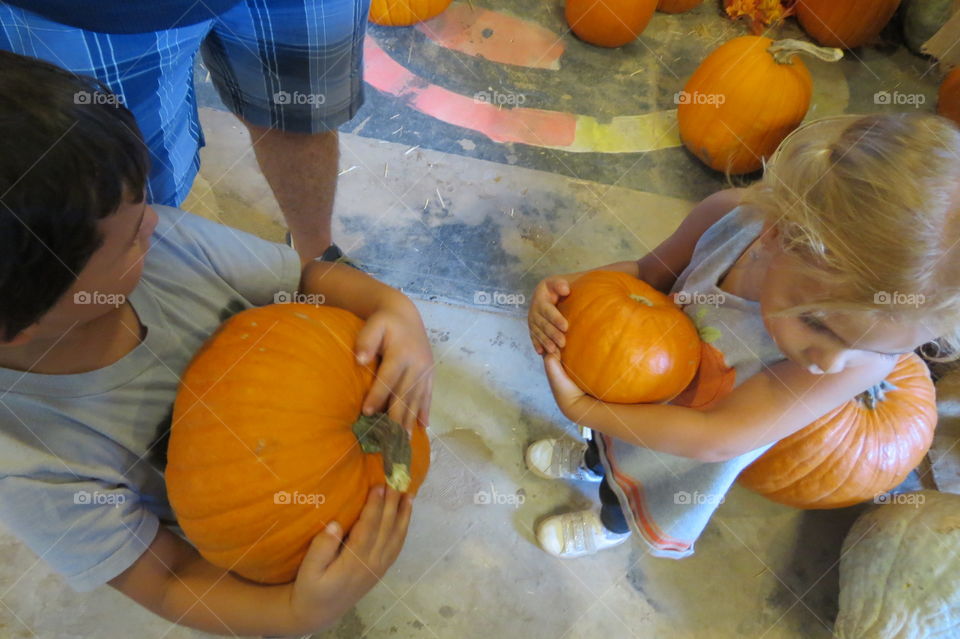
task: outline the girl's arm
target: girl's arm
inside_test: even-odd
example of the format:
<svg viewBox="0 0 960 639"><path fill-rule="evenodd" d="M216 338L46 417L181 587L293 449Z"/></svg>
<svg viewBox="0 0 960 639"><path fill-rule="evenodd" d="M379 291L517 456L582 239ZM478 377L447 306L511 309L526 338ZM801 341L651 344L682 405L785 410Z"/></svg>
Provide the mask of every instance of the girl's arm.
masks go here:
<svg viewBox="0 0 960 639"><path fill-rule="evenodd" d="M574 422L636 445L705 462L724 461L784 438L806 426L887 377L895 365L894 357L885 366L848 368L836 374L814 375L792 362L785 360L768 367L750 378L708 409L702 410L664 404L638 404L632 405L605 403L583 393L566 374L557 358L549 355L545 364L552 388L563 413Z"/></svg>
<svg viewBox="0 0 960 639"><path fill-rule="evenodd" d="M668 293L681 273L689 263L697 243L704 232L721 218L739 205L744 189L728 189L714 193L697 204L684 219L673 234L649 253L637 261L637 276L661 292Z"/></svg>

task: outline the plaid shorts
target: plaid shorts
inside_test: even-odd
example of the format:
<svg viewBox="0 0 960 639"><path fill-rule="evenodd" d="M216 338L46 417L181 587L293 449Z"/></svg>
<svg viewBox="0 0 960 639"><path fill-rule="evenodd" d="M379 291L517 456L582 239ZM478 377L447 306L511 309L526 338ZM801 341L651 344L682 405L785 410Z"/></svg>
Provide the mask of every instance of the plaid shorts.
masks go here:
<svg viewBox="0 0 960 639"><path fill-rule="evenodd" d="M353 117L363 102L362 51L370 0L244 0L213 20L164 31L132 34L111 34L89 31L53 22L31 12L0 3L0 48L25 55L40 58L79 74L94 76L113 90L136 117L151 155L148 198L155 203L178 206L187 196L199 167L199 148L205 143L199 122L193 76L195 56L199 49L218 93L230 110L252 124L295 132L312 133L333 130Z"/></svg>

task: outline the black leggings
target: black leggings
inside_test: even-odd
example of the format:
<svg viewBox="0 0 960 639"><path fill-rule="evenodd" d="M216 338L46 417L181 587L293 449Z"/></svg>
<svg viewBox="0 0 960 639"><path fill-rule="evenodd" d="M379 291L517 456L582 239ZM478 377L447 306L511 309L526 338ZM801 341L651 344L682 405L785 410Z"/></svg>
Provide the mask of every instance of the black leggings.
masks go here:
<svg viewBox="0 0 960 639"><path fill-rule="evenodd" d="M598 448L594 440L590 439L588 443L588 448L584 457L585 464L594 472L604 477L599 486L599 496L601 503L601 511L600 516L603 526L608 530L615 533L624 533L630 531L625 515L617 497L609 484L601 462Z"/></svg>

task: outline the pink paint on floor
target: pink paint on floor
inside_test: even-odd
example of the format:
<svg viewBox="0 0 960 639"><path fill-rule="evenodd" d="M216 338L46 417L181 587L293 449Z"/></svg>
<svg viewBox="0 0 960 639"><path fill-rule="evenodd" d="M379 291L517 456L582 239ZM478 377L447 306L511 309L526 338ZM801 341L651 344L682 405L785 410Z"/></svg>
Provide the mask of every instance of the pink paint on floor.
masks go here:
<svg viewBox="0 0 960 639"><path fill-rule="evenodd" d="M518 107L506 108L468 96L464 96L428 82L412 73L394 60L368 35L365 40L364 49L364 80L378 90L402 98L413 108L442 121L482 133L497 142L518 142L538 146L564 147L573 143L576 131L576 116L568 113Z"/></svg>
<svg viewBox="0 0 960 639"><path fill-rule="evenodd" d="M454 3L443 13L431 20L416 27L430 39L444 47L500 63L533 68L558 69L560 57L565 50L559 35L535 23L501 13L480 8L473 8L464 3Z"/></svg>

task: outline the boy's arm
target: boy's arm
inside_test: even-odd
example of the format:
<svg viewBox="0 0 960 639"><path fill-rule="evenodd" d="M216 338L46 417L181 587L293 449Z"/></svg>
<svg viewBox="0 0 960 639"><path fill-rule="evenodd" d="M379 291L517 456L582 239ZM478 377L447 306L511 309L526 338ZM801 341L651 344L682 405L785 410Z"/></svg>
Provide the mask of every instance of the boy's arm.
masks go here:
<svg viewBox="0 0 960 639"><path fill-rule="evenodd" d="M874 367L863 366L846 369L837 374L814 375L788 360L776 363L751 377L710 408L703 410L665 404L615 404L602 402L584 393L569 379L556 357L549 357L545 364L552 388L563 413L574 422L636 445L667 453L708 462L724 461L779 440L808 425L884 379L894 367L895 359L891 358L887 365Z"/></svg>
<svg viewBox="0 0 960 639"><path fill-rule="evenodd" d="M371 489L366 505L342 547L339 528L322 532L312 541L294 582L280 585L263 585L243 579L206 561L186 542L162 527L148 549L133 565L108 583L156 614L175 623L213 633L227 635L299 635L315 632L334 623L376 584L399 554L405 538L412 510L411 497L381 486Z"/></svg>
<svg viewBox="0 0 960 639"><path fill-rule="evenodd" d="M350 311L363 319L368 319L371 314L386 307L393 307L416 311L412 302L402 293L355 268L336 263L315 260L306 262L302 270L299 291L303 294L323 294L324 304L339 307Z"/></svg>
<svg viewBox="0 0 960 639"><path fill-rule="evenodd" d="M174 623L217 634L259 635L266 634L302 634L312 630L296 623L290 603L291 585L264 586L243 580L205 561L192 546L162 526L151 545L141 558L108 584L156 614Z"/></svg>
<svg viewBox="0 0 960 639"><path fill-rule="evenodd" d="M381 360L377 370L377 381L364 400L363 412L368 415L385 410L389 416L411 432L416 424L427 425L432 394L433 355L420 314L413 302L399 291L380 282L355 268L330 262L312 261L304 265L299 288L301 294L322 294L325 304L347 309L367 321L357 338L356 351L358 361L365 364L380 354Z"/></svg>

